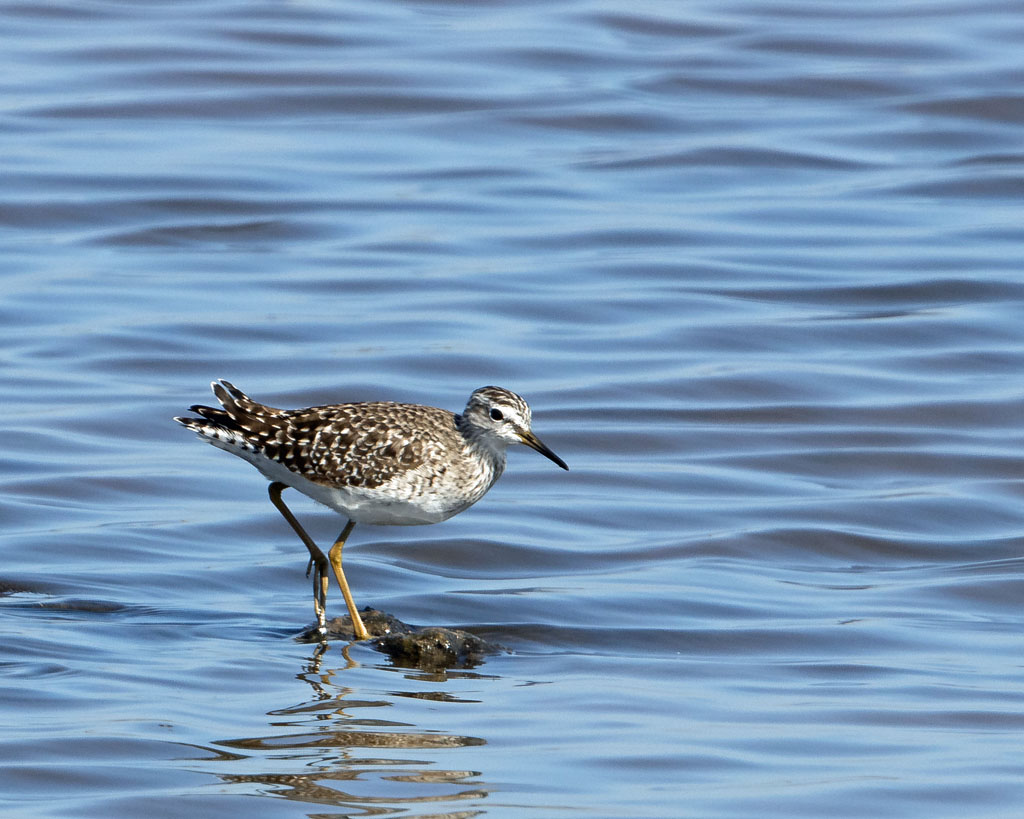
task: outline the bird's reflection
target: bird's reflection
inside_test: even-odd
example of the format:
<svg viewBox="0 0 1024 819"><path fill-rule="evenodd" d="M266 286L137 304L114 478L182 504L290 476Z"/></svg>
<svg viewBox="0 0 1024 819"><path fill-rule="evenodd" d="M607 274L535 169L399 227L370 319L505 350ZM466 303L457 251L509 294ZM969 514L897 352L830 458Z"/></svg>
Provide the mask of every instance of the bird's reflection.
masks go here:
<svg viewBox="0 0 1024 819"><path fill-rule="evenodd" d="M398 706L402 701L421 700L458 704L472 702L436 686L484 676L464 669L415 670L384 666L364 667L353 658L359 644L324 644L314 647L296 676L310 686L312 696L307 700L270 711L267 735L223 740L214 745L233 752L229 758L222 752L219 760L229 769L218 774L221 781L243 791L343 809L343 813L321 813L316 816L382 815L397 812L414 817L419 804L433 817L472 817L482 812L482 805L474 804L486 798L490 790L478 781L481 772L460 767L442 768L447 751L485 745L484 738L417 728L409 722L384 718L388 711L398 710L406 717L414 706ZM390 692L384 697L367 697L347 683L356 670L401 674L407 680L425 685L422 690ZM464 764L467 756L460 754L457 759Z"/></svg>

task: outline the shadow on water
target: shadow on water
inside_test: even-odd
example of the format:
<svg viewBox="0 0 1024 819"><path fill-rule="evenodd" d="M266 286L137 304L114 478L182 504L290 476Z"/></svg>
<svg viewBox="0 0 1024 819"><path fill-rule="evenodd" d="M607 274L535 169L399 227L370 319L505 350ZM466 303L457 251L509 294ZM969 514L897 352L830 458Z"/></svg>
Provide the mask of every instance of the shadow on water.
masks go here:
<svg viewBox="0 0 1024 819"><path fill-rule="evenodd" d="M315 651L297 677L309 684L312 694L310 700L268 712L274 732L261 736L225 739L203 749L217 755L213 761L246 762L269 769L246 773L217 773L219 780L251 794L254 784L260 793L299 802L331 806L368 815L389 812L399 805L405 810L451 802L461 803L487 798L490 790L473 780L481 775L480 770L438 769L422 758L439 751L487 745L484 738L426 730L377 716L378 711L395 705L387 699L359 699L354 689L337 683L335 677L359 665L350 659L348 646L340 651L346 663L340 667L324 667L324 660L336 656L325 645ZM472 672L439 670L416 677L433 685L451 680L477 677ZM420 692L405 692L402 696L458 702L463 701L433 689ZM468 806L463 810L446 810L429 816L472 817L484 812ZM307 773L294 773L294 760L305 758ZM287 773L274 771L274 760L289 760Z"/></svg>

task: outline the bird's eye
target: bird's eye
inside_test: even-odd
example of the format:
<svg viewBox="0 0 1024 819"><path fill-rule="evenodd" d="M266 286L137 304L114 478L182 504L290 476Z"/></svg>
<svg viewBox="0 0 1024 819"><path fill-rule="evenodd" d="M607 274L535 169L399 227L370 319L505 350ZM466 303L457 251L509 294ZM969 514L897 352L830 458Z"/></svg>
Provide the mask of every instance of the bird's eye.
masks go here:
<svg viewBox="0 0 1024 819"><path fill-rule="evenodd" d="M489 414L491 419L495 421L500 421L504 418L503 414L500 410L496 408L492 408Z"/></svg>

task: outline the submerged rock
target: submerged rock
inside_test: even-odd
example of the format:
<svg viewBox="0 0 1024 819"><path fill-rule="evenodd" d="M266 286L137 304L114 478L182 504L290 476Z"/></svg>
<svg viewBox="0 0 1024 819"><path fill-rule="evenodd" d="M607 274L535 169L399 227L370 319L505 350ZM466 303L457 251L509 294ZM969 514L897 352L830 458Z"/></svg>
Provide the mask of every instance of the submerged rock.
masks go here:
<svg viewBox="0 0 1024 819"><path fill-rule="evenodd" d="M375 647L389 656L397 666L437 672L448 668L470 668L482 662L486 656L501 651L501 646L487 641L463 629L434 626L420 627L404 623L392 615L367 607L359 613ZM332 619L327 624L327 639L351 641L354 637L350 618L346 616ZM318 639L316 631L311 629L303 635L303 640L314 641Z"/></svg>
<svg viewBox="0 0 1024 819"><path fill-rule="evenodd" d="M440 627L425 627L404 633L393 633L377 640L378 648L388 654L397 666L433 671L451 668L471 668L483 662L486 655L501 651L500 645L492 644L465 630Z"/></svg>

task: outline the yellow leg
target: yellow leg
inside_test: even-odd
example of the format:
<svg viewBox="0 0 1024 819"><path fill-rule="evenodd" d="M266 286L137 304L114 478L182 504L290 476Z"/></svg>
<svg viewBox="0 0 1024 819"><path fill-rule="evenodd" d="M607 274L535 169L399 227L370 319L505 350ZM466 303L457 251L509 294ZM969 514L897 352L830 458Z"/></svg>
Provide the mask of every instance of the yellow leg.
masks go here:
<svg viewBox="0 0 1024 819"><path fill-rule="evenodd" d="M319 632L322 638L326 639L326 601L329 578L327 573L328 565L328 559L306 532L287 506L282 502L281 493L288 485L278 482L272 482L269 487L269 495L272 502L307 547L310 554L310 562L307 566L307 578L311 567L315 565L316 569L314 576L314 607L317 618Z"/></svg>
<svg viewBox="0 0 1024 819"><path fill-rule="evenodd" d="M359 614L342 569L342 549L347 538L354 526L354 522L350 520L344 528L329 551L330 562L348 608L356 640L368 640L370 636Z"/></svg>

